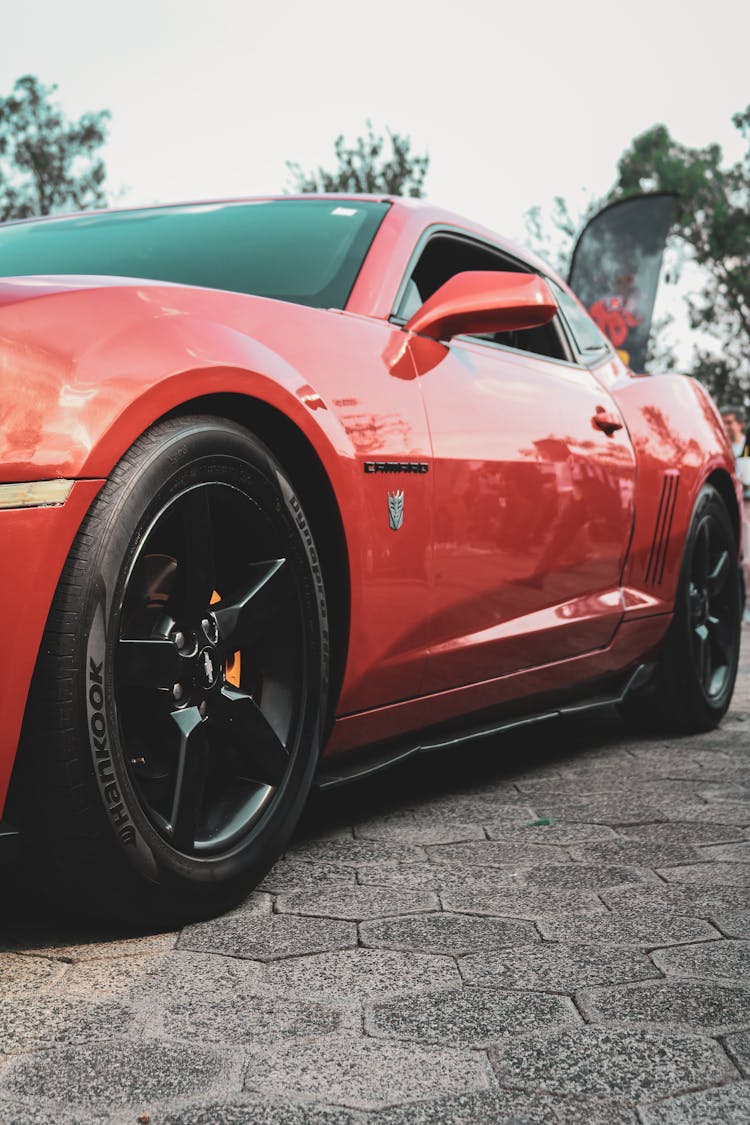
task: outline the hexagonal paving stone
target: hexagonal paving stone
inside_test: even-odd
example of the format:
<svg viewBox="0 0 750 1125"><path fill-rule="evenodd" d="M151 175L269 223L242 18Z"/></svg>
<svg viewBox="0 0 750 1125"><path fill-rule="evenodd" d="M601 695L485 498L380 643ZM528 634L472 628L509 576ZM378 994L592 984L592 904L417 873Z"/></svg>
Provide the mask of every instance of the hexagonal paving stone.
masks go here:
<svg viewBox="0 0 750 1125"><path fill-rule="evenodd" d="M460 986L460 976L453 960L448 957L359 949L352 951L296 958L271 964L265 968L261 986L263 993L283 996L297 995L326 1001L330 999L344 1003L356 1003L370 998Z"/></svg>
<svg viewBox="0 0 750 1125"><path fill-rule="evenodd" d="M552 1108L551 1101L535 1095L526 1095L509 1091L486 1091L476 1094L467 1094L427 1101L421 1101L367 1114L367 1125L553 1125L559 1121Z"/></svg>
<svg viewBox="0 0 750 1125"><path fill-rule="evenodd" d="M750 865L745 863L719 862L706 862L685 866L661 868L657 869L660 876L669 882L690 883L707 887L720 885L743 887L750 887Z"/></svg>
<svg viewBox="0 0 750 1125"><path fill-rule="evenodd" d="M647 1025L664 1025L664 1029L701 1030L707 1035L716 1036L750 1023L750 989L726 987L711 983L674 981L667 983L654 983L587 990L579 993L576 998L580 1008L590 1022L608 1024Z"/></svg>
<svg viewBox="0 0 750 1125"><path fill-rule="evenodd" d="M271 1103L248 1099L244 1101L216 1102L200 1105L194 1105L173 1111L163 1118L159 1118L159 1125L358 1125L362 1118L342 1109L284 1102Z"/></svg>
<svg viewBox="0 0 750 1125"><path fill-rule="evenodd" d="M533 924L529 922L461 914L438 913L368 922L360 925L360 940L362 945L370 948L393 949L414 952L457 955L494 949L514 943L539 941L539 937Z"/></svg>
<svg viewBox="0 0 750 1125"><path fill-rule="evenodd" d="M630 839L661 844L672 844L679 843L698 845L730 842L743 839L743 829L735 825L707 824L700 821L671 821L669 822L623 826L618 829L619 834Z"/></svg>
<svg viewBox="0 0 750 1125"><path fill-rule="evenodd" d="M418 845L451 843L474 840L483 840L485 837L482 825L457 822L445 822L431 823L429 819L418 818L412 813L407 814L397 814L355 824L355 835L357 839L369 839Z"/></svg>
<svg viewBox="0 0 750 1125"><path fill-rule="evenodd" d="M22 999L8 1000L0 998L0 1054L8 1054L31 1050L43 1046L83 1043L102 1038L128 1035L133 1030L134 1014L131 1009L114 1002L93 1004L81 999L66 999L52 995L41 997L37 995Z"/></svg>
<svg viewBox="0 0 750 1125"><path fill-rule="evenodd" d="M581 842L615 840L617 836L614 830L608 826L594 823L560 822L544 825L528 824L524 826L510 825L503 819L484 824L490 839L512 843L557 846L563 846Z"/></svg>
<svg viewBox="0 0 750 1125"><path fill-rule="evenodd" d="M19 950L27 954L72 962L81 960L145 955L166 952L173 948L177 937L177 933L146 934L125 937L121 928L79 925L57 928L46 923L22 924L5 927L0 935L0 952Z"/></svg>
<svg viewBox="0 0 750 1125"><path fill-rule="evenodd" d="M245 995L241 997L215 997L210 995L200 999L167 1004L162 1019L162 1026L167 1037L192 1042L216 1044L256 1044L304 1036L318 1036L330 1034L340 1029L342 1022L342 1013L334 1007L299 999L288 1001L282 998L257 995Z"/></svg>
<svg viewBox="0 0 750 1125"><path fill-rule="evenodd" d="M365 1015L365 1029L371 1035L384 1038L471 1047L482 1047L508 1036L515 1036L542 1026L548 1028L560 1025L580 1024L580 1017L569 998L474 988L466 988L460 991L445 991L401 998L390 1003L369 1005Z"/></svg>
<svg viewBox="0 0 750 1125"><path fill-rule="evenodd" d="M740 909L747 905L747 891L741 888L725 887L716 887L711 890L694 885L654 883L634 885L618 889L603 889L600 896L609 908L624 912L646 908L653 910L667 909L671 911L708 917L718 909Z"/></svg>
<svg viewBox="0 0 750 1125"><path fill-rule="evenodd" d="M420 818L428 818L435 822L483 823L489 817L504 814L521 817L531 820L535 818L535 811L515 788L509 787L501 790L496 789L469 794L452 793L446 796L426 800L412 811Z"/></svg>
<svg viewBox="0 0 750 1125"><path fill-rule="evenodd" d="M704 803L694 801L676 802L669 806L669 819L683 821L697 820L705 823L732 824L740 826L750 825L750 802L742 801L721 800Z"/></svg>
<svg viewBox="0 0 750 1125"><path fill-rule="evenodd" d="M535 801L535 811L538 818L551 817L556 820L602 823L611 826L646 823L650 821L664 821L666 812L658 803L649 802L623 795L610 797L600 794L589 798L549 798Z"/></svg>
<svg viewBox="0 0 750 1125"><path fill-rule="evenodd" d="M651 873L640 868L611 865L589 865L581 863L568 863L570 864L533 867L524 869L523 875L529 886L548 886L553 887L590 889L610 887L629 883L646 882L655 878Z"/></svg>
<svg viewBox="0 0 750 1125"><path fill-rule="evenodd" d="M54 1105L41 1105L38 1097L31 1097L27 1100L7 1100L0 1095L0 1121L5 1125L81 1125L81 1116L78 1112L66 1110ZM109 1114L102 1112L93 1113L87 1109L85 1119L87 1125L102 1125L110 1120Z"/></svg>
<svg viewBox="0 0 750 1125"><path fill-rule="evenodd" d="M355 870L341 864L317 863L294 859L278 861L259 885L260 890L274 894L288 891L309 889L316 887L333 887L356 884Z"/></svg>
<svg viewBox="0 0 750 1125"><path fill-rule="evenodd" d="M348 922L314 918L299 918L291 916L249 917L230 915L210 921L187 926L178 939L178 949L216 953L256 960L268 960L355 947L357 943L356 927Z"/></svg>
<svg viewBox="0 0 750 1125"><path fill-rule="evenodd" d="M726 1048L734 1062L737 1064L745 1077L750 1077L750 1031L746 1031L748 1030L729 1036L725 1041Z"/></svg>
<svg viewBox="0 0 750 1125"><path fill-rule="evenodd" d="M327 1039L296 1042L275 1050L257 1049L248 1053L244 1081L244 1089L262 1091L265 1096L272 1094L322 1099L345 1106L375 1108L422 1098L444 1092L454 1093L489 1088L492 1074L483 1055L444 1048L430 1048L376 1041L332 1037Z"/></svg>
<svg viewBox="0 0 750 1125"><path fill-rule="evenodd" d="M703 847L699 852L701 859L742 863L750 864L750 842L746 841Z"/></svg>
<svg viewBox="0 0 750 1125"><path fill-rule="evenodd" d="M280 896L277 902L277 909L280 913L353 920L358 921L371 918L430 911L439 909L439 900L434 893L398 890L385 887L356 887L300 892Z"/></svg>
<svg viewBox="0 0 750 1125"><path fill-rule="evenodd" d="M681 1096L665 1102L640 1107L640 1118L644 1125L710 1125L739 1125L750 1120L750 1082L739 1082L730 1085Z"/></svg>
<svg viewBox="0 0 750 1125"><path fill-rule="evenodd" d="M363 885L379 885L405 889L438 891L446 889L470 889L481 895L490 894L505 887L512 888L525 885L523 875L517 867L502 868L498 867L482 868L458 863L441 865L434 863L425 862L420 864L365 867L358 872L358 882Z"/></svg>
<svg viewBox="0 0 750 1125"><path fill-rule="evenodd" d="M683 946L654 951L651 955L654 963L670 977L689 978L702 978L727 982L732 984L744 981L750 982L750 941L721 940L703 944Z"/></svg>
<svg viewBox="0 0 750 1125"><path fill-rule="evenodd" d="M721 937L720 932L706 921L675 913L657 912L645 909L626 913L583 916L579 918L572 916L539 919L538 925L544 938L557 941L577 941L653 947L701 941Z"/></svg>
<svg viewBox="0 0 750 1125"><path fill-rule="evenodd" d="M725 911L720 909L711 918L712 923L728 938L743 938L750 939L750 910Z"/></svg>
<svg viewBox="0 0 750 1125"><path fill-rule="evenodd" d="M575 860L586 863L621 864L638 867L653 867L695 861L701 859L701 853L690 845L682 843L663 843L624 840L573 845L569 848L571 857Z"/></svg>
<svg viewBox="0 0 750 1125"><path fill-rule="evenodd" d="M0 955L0 996L6 999L23 998L37 991L47 991L66 973L66 965L36 957L29 957L6 953Z"/></svg>
<svg viewBox="0 0 750 1125"><path fill-rule="evenodd" d="M430 859L436 863L451 864L455 862L471 866L488 867L502 867L536 864L566 862L569 856L558 847L547 847L531 843L509 843L485 840L480 842L474 842L433 846L427 848Z"/></svg>
<svg viewBox="0 0 750 1125"><path fill-rule="evenodd" d="M110 1001L144 1000L149 1003L166 996L173 1000L189 999L206 995L220 996L225 995L236 996L251 992L261 973L260 964L232 958L188 952L175 951L169 954L155 957L112 960L91 960L74 965L65 976L60 990L66 995L98 1000L105 994Z"/></svg>
<svg viewBox="0 0 750 1125"><path fill-rule="evenodd" d="M221 1056L215 1052L193 1045L183 1044L177 1052L172 1045L154 1040L146 1042L129 1042L126 1051L119 1041L101 1041L73 1047L60 1047L14 1059L0 1074L0 1088L18 1094L33 1090L36 1097L61 1100L76 1106L108 1109L126 1105L141 1106L145 1103L179 1096L188 1097L210 1087L222 1075L223 1065Z"/></svg>
<svg viewBox="0 0 750 1125"><path fill-rule="evenodd" d="M634 950L611 946L542 943L508 948L488 954L471 955L458 961L462 976L467 983L486 987L543 990L569 992L589 986L635 981L660 977L660 973L645 955Z"/></svg>
<svg viewBox="0 0 750 1125"><path fill-rule="evenodd" d="M395 843L391 844L372 840L335 839L333 840L313 840L297 844L287 852L286 859L312 861L319 863L329 863L356 868L373 864L400 864L418 861L427 857L421 848L406 844Z"/></svg>
<svg viewBox="0 0 750 1125"><path fill-rule="evenodd" d="M508 890L493 894L478 894L473 890L460 889L441 891L440 898L445 910L472 914L517 917L531 919L570 912L576 914L592 912L605 913L605 908L600 898L593 891L559 890L550 888L545 890L536 889Z"/></svg>
<svg viewBox="0 0 750 1125"><path fill-rule="evenodd" d="M637 1116L634 1109L625 1107L621 1102L572 1101L566 1102L557 1099L554 1103L557 1120L560 1125L641 1125L640 1120Z"/></svg>
<svg viewBox="0 0 750 1125"><path fill-rule="evenodd" d="M512 1088L528 1089L565 1096L626 1099L630 1102L666 1097L735 1078L737 1074L717 1043L694 1035L631 1030L582 1028L521 1036L490 1051L500 1085Z"/></svg>

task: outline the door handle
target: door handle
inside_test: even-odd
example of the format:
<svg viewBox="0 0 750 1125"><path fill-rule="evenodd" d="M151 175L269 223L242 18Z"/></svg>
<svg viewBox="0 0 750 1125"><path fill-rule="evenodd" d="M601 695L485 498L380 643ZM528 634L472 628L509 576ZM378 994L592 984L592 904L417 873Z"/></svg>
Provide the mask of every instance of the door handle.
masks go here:
<svg viewBox="0 0 750 1125"><path fill-rule="evenodd" d="M597 407L595 415L592 418L592 424L610 436L618 430L623 429L623 422L617 417L602 407Z"/></svg>

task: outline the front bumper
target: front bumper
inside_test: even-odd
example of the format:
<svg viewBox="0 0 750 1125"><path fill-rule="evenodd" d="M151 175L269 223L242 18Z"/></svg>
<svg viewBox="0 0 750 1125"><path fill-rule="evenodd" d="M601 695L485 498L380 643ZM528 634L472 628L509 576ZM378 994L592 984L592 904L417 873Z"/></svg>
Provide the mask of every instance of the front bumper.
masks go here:
<svg viewBox="0 0 750 1125"><path fill-rule="evenodd" d="M0 817L2 817L10 778L16 754L29 688L55 588L75 535L90 504L103 484L101 480L76 481L65 503L54 506L28 506L0 509L0 613L5 641L0 656Z"/></svg>

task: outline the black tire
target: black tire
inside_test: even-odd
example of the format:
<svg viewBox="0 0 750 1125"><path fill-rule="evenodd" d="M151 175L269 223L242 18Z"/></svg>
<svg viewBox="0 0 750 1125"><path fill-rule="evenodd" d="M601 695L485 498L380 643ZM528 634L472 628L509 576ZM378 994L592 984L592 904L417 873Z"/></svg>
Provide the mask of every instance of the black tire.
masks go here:
<svg viewBox="0 0 750 1125"><path fill-rule="evenodd" d="M627 699L622 709L625 717L637 726L652 726L684 733L699 733L715 728L727 712L731 701L737 672L740 642L742 608L736 537L724 500L712 485L704 485L697 498L686 542L675 604L674 617L659 655L653 679L644 691Z"/></svg>
<svg viewBox="0 0 750 1125"><path fill-rule="evenodd" d="M285 847L307 797L319 755L329 673L325 596L313 538L290 483L270 452L245 429L219 418L191 417L162 422L142 436L119 463L88 512L66 562L48 620L31 692L12 797L33 875L57 901L133 923L168 925L217 914L240 900L260 880Z"/></svg>

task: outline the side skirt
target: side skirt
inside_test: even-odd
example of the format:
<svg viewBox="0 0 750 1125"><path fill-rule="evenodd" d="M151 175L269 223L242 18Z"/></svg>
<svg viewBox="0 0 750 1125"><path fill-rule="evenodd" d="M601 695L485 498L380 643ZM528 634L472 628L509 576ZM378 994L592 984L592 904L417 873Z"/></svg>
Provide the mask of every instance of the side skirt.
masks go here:
<svg viewBox="0 0 750 1125"><path fill-rule="evenodd" d="M576 717L612 709L623 703L629 693L645 686L653 673L653 664L641 664L628 674L620 689L610 694L594 696L528 715L512 717L450 733L428 732L369 750L357 755L355 761L348 761L350 755L344 755L344 761L329 760L324 762L313 783L316 790L325 791L370 777L418 755L452 748L469 742L525 727L533 726L566 717Z"/></svg>
<svg viewBox="0 0 750 1125"><path fill-rule="evenodd" d="M17 830L11 827L6 821L0 820L0 865L14 863L18 858L20 851L20 836Z"/></svg>

